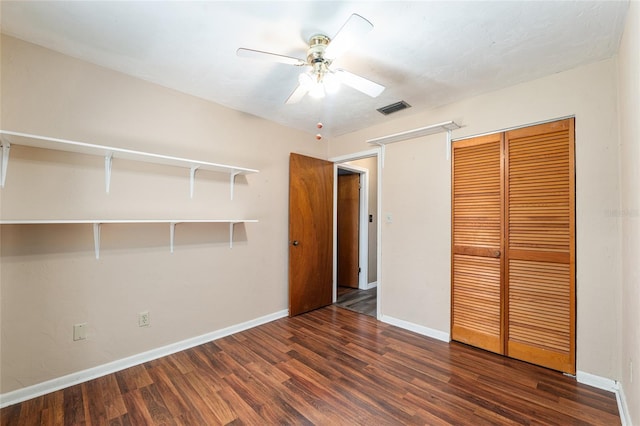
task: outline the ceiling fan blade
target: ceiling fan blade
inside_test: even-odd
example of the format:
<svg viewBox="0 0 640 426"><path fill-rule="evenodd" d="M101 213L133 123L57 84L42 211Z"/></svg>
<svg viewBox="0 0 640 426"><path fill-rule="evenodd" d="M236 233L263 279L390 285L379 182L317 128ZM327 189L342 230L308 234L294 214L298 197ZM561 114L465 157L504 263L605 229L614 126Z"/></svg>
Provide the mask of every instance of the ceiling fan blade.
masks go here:
<svg viewBox="0 0 640 426"><path fill-rule="evenodd" d="M367 79L354 74L342 69L336 69L335 74L340 82L351 87L372 97L378 97L385 89L386 87Z"/></svg>
<svg viewBox="0 0 640 426"><path fill-rule="evenodd" d="M239 48L236 52L237 56L264 60L298 66L302 66L308 64L304 60L288 56L282 55L251 49L243 48Z"/></svg>
<svg viewBox="0 0 640 426"><path fill-rule="evenodd" d="M353 44L357 41L364 35L373 29L373 24L358 14L352 14L327 46L325 53L325 58L332 60L336 58L353 46Z"/></svg>
<svg viewBox="0 0 640 426"><path fill-rule="evenodd" d="M308 91L308 88L300 84L299 84L286 101L285 103L288 104L294 104L300 102L304 96L305 96Z"/></svg>

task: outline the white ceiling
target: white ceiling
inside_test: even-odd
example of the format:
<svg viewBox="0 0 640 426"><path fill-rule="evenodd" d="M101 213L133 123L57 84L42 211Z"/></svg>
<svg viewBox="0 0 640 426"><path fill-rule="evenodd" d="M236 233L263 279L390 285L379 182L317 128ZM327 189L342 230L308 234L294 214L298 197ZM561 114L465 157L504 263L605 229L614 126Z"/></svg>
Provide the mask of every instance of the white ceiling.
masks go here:
<svg viewBox="0 0 640 426"><path fill-rule="evenodd" d="M316 123L322 120L324 136L336 136L380 123L395 117L443 105L474 95L558 72L613 56L617 51L628 6L628 1L367 1L304 1L286 2L264 1L160 1L62 1L40 2L2 0L1 7L2 32L66 54L311 133L316 133ZM295 88L300 67L236 57L236 48L243 47L305 58L308 37L321 32L332 37L352 13L358 13L373 23L375 29L333 64L388 87L378 98L371 98L348 87L342 87L338 93L319 100L306 96L299 104L285 105L285 100ZM375 109L400 100L407 102L414 107L386 118Z"/></svg>

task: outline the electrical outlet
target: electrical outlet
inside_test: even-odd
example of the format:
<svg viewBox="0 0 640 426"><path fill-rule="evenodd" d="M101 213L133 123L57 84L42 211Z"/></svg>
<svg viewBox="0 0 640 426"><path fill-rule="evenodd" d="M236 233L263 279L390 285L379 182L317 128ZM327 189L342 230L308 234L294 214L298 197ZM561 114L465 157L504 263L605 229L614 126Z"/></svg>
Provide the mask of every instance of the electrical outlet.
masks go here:
<svg viewBox="0 0 640 426"><path fill-rule="evenodd" d="M87 323L81 323L79 324L75 324L73 327L73 340L75 341L84 340L86 339L86 335Z"/></svg>
<svg viewBox="0 0 640 426"><path fill-rule="evenodd" d="M143 311L138 314L138 319L139 327L146 327L150 326L150 316L149 311Z"/></svg>

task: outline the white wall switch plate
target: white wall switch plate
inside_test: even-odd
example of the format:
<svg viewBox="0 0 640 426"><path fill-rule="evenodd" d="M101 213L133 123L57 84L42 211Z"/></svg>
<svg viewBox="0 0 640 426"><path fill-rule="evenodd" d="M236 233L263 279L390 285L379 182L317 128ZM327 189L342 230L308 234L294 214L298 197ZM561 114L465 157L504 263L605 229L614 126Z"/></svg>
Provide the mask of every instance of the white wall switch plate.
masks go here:
<svg viewBox="0 0 640 426"><path fill-rule="evenodd" d="M87 323L81 323L79 324L75 324L73 327L73 340L75 341L84 340L86 339L86 335Z"/></svg>

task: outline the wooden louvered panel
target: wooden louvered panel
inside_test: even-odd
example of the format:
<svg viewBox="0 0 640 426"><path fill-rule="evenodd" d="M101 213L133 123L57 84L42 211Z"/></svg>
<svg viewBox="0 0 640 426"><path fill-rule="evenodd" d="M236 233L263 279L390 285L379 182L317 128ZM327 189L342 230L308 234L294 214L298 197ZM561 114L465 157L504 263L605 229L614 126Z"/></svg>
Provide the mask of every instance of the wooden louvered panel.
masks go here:
<svg viewBox="0 0 640 426"><path fill-rule="evenodd" d="M570 315L567 308L571 294L569 287L570 277L569 264L563 264L509 260L509 298L508 302L509 310L509 337L510 341L528 344L544 350L567 353L570 349L569 339L570 335Z"/></svg>
<svg viewBox="0 0 640 426"><path fill-rule="evenodd" d="M506 176L507 218L505 281L506 299L507 355L540 365L570 373L575 373L575 198L573 143L573 119L506 132Z"/></svg>
<svg viewBox="0 0 640 426"><path fill-rule="evenodd" d="M502 318L502 266L501 259L495 255L502 250L503 184L501 165L502 161L502 139L499 134L454 143L453 149L452 198L452 317L452 339L499 353L504 353Z"/></svg>
<svg viewBox="0 0 640 426"><path fill-rule="evenodd" d="M455 216L453 222L453 246L489 247L499 249L501 242L501 176L500 167L501 143L500 138L493 137L476 144L459 144L454 149L453 196L453 208Z"/></svg>
<svg viewBox="0 0 640 426"><path fill-rule="evenodd" d="M508 132L508 193L508 248L515 248L533 250L568 252L570 247L570 210L571 198L569 128L565 126L557 130L549 132L542 128L538 134L530 134L531 128L524 131L529 134L519 136L518 131Z"/></svg>
<svg viewBox="0 0 640 426"><path fill-rule="evenodd" d="M453 297L456 302L453 309L453 321L455 329L460 341L471 344L477 345L481 344L483 348L494 351L499 351L501 347L500 338L501 321L500 310L501 284L500 269L500 260L476 256L454 255L454 263L453 278L455 283Z"/></svg>

